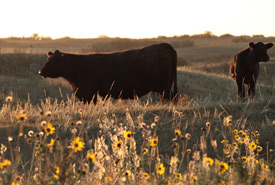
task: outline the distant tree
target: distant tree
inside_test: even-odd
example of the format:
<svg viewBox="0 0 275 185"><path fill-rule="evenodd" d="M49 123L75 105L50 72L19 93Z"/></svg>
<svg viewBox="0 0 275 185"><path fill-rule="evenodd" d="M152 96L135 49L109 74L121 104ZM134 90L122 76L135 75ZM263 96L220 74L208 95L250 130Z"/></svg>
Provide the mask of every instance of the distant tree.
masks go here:
<svg viewBox="0 0 275 185"><path fill-rule="evenodd" d="M225 34L221 35L220 34L220 38L227 38L234 37L232 34L228 33Z"/></svg>

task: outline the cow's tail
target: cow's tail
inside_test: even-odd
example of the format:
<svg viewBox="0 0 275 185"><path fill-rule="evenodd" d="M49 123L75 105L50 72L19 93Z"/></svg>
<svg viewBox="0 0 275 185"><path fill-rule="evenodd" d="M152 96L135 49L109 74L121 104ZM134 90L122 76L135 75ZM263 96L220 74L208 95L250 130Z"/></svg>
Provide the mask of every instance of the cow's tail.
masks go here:
<svg viewBox="0 0 275 185"><path fill-rule="evenodd" d="M234 63L235 61L236 63L237 57L236 55L231 62L230 64L230 68L229 72L231 77L234 78L236 77Z"/></svg>
<svg viewBox="0 0 275 185"><path fill-rule="evenodd" d="M174 83L173 82L174 89L172 94L173 102L177 103L178 101L178 93L177 78L177 52L173 49L174 50L173 59L173 72L172 70L173 75Z"/></svg>

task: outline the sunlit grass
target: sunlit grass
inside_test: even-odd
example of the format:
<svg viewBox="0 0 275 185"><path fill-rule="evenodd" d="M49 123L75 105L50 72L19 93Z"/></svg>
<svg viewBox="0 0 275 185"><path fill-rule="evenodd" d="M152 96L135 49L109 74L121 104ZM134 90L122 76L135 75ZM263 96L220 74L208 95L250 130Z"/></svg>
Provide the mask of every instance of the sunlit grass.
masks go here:
<svg viewBox="0 0 275 185"><path fill-rule="evenodd" d="M212 110L205 107L203 113L199 109L188 107L188 103L177 105L170 104L160 105L148 104L137 100L128 102L124 102L108 100L100 100L98 105L85 105L72 99L60 103L47 99L38 106L34 106L29 103L23 105L8 101L2 106L0 121L2 126L1 130L9 130L1 136L0 183L5 184L105 184L217 184L265 183L269 184L274 183L274 137L266 139L263 135L267 133L264 129L268 129L274 133L275 128L272 120L266 120L262 119L262 123L247 121L251 115L247 112L247 117L230 110L233 114L223 114L225 108ZM263 128L259 129L258 124L262 124ZM195 116L189 116L191 110Z"/></svg>

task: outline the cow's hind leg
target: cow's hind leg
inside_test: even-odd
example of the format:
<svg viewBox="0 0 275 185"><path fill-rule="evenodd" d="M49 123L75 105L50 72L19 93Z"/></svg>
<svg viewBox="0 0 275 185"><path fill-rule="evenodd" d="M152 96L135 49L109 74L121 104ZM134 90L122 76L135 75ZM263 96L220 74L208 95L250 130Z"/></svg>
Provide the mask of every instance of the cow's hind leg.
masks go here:
<svg viewBox="0 0 275 185"><path fill-rule="evenodd" d="M237 91L238 98L239 98L243 99L245 96L244 80L244 78L238 77L237 77L236 80L238 90Z"/></svg>

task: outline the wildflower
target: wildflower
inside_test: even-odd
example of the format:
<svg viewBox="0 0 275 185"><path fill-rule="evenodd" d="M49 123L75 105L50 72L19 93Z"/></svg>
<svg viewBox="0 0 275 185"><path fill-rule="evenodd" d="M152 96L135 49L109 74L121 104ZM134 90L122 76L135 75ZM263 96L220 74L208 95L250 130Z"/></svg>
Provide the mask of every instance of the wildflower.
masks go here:
<svg viewBox="0 0 275 185"><path fill-rule="evenodd" d="M43 137L44 136L44 132L42 130L40 133L39 131L39 136Z"/></svg>
<svg viewBox="0 0 275 185"><path fill-rule="evenodd" d="M249 149L253 150L254 151L257 147L257 145L253 142L249 145Z"/></svg>
<svg viewBox="0 0 275 185"><path fill-rule="evenodd" d="M12 182L11 185L20 185L20 184L16 182Z"/></svg>
<svg viewBox="0 0 275 185"><path fill-rule="evenodd" d="M261 168L265 169L269 169L269 166L268 165L263 163L261 166Z"/></svg>
<svg viewBox="0 0 275 185"><path fill-rule="evenodd" d="M187 149L186 151L189 155L191 153L191 149Z"/></svg>
<svg viewBox="0 0 275 185"><path fill-rule="evenodd" d="M30 146L33 142L34 141L30 138L27 139L27 144L30 144Z"/></svg>
<svg viewBox="0 0 275 185"><path fill-rule="evenodd" d="M172 142L173 140L173 143L178 143L178 140L175 138L173 138Z"/></svg>
<svg viewBox="0 0 275 185"><path fill-rule="evenodd" d="M54 167L55 172L54 170L55 174L59 175L60 173L60 168L57 166Z"/></svg>
<svg viewBox="0 0 275 185"><path fill-rule="evenodd" d="M72 134L76 134L77 132L77 128L74 128L71 130Z"/></svg>
<svg viewBox="0 0 275 185"><path fill-rule="evenodd" d="M150 140L150 146L157 146L158 144L158 136Z"/></svg>
<svg viewBox="0 0 275 185"><path fill-rule="evenodd" d="M245 134L243 130L240 130L239 133L241 136L244 136Z"/></svg>
<svg viewBox="0 0 275 185"><path fill-rule="evenodd" d="M94 162L96 159L96 154L89 152L88 152L86 156L87 160L90 162Z"/></svg>
<svg viewBox="0 0 275 185"><path fill-rule="evenodd" d="M151 129L152 128L156 127L156 123L153 122L151 125Z"/></svg>
<svg viewBox="0 0 275 185"><path fill-rule="evenodd" d="M197 182L197 176L193 176L192 179L193 182Z"/></svg>
<svg viewBox="0 0 275 185"><path fill-rule="evenodd" d="M0 162L0 168L2 169L6 166L10 166L11 165L11 161L6 159L2 162Z"/></svg>
<svg viewBox="0 0 275 185"><path fill-rule="evenodd" d="M233 144L234 149L235 148L239 147L238 146L238 145L235 141Z"/></svg>
<svg viewBox="0 0 275 185"><path fill-rule="evenodd" d="M81 125L82 127L82 123L83 124L81 120L80 120L76 122L76 126L80 127Z"/></svg>
<svg viewBox="0 0 275 185"><path fill-rule="evenodd" d="M104 177L104 178L106 182L111 182L112 180L112 178L108 176Z"/></svg>
<svg viewBox="0 0 275 185"><path fill-rule="evenodd" d="M186 132L185 137L188 141L189 140L191 139L191 134L187 133Z"/></svg>
<svg viewBox="0 0 275 185"><path fill-rule="evenodd" d="M55 174L53 176L54 178L59 179L60 170L58 166L55 166L54 168L54 172Z"/></svg>
<svg viewBox="0 0 275 185"><path fill-rule="evenodd" d="M218 166L220 172L218 173L221 174L222 174L228 170L228 164L222 161L221 161Z"/></svg>
<svg viewBox="0 0 275 185"><path fill-rule="evenodd" d="M235 135L235 140L239 140L240 138L240 136L239 135Z"/></svg>
<svg viewBox="0 0 275 185"><path fill-rule="evenodd" d="M239 133L237 129L234 130L235 135L239 135L237 134Z"/></svg>
<svg viewBox="0 0 275 185"><path fill-rule="evenodd" d="M157 167L157 173L161 175L165 173L165 166L164 168L163 163L160 163Z"/></svg>
<svg viewBox="0 0 275 185"><path fill-rule="evenodd" d="M48 124L47 123L46 121L42 121L41 123L41 127L45 128L44 127Z"/></svg>
<svg viewBox="0 0 275 185"><path fill-rule="evenodd" d="M148 149L147 148L143 148L143 153L145 156L148 152Z"/></svg>
<svg viewBox="0 0 275 185"><path fill-rule="evenodd" d="M51 138L51 140L49 144L48 145L50 152L51 153L53 153L53 151L55 140Z"/></svg>
<svg viewBox="0 0 275 185"><path fill-rule="evenodd" d="M210 122L206 122L206 127L210 127L211 125L211 123Z"/></svg>
<svg viewBox="0 0 275 185"><path fill-rule="evenodd" d="M248 162L248 158L244 156L240 158L242 159L242 161L246 163Z"/></svg>
<svg viewBox="0 0 275 185"><path fill-rule="evenodd" d="M180 136L181 135L181 131L179 129L175 129L174 132L177 136Z"/></svg>
<svg viewBox="0 0 275 185"><path fill-rule="evenodd" d="M11 96L7 96L5 100L6 100L7 103L9 103L13 101L13 97Z"/></svg>
<svg viewBox="0 0 275 185"><path fill-rule="evenodd" d="M148 173L144 172L143 171L142 175L145 179L149 179L150 177L150 175Z"/></svg>
<svg viewBox="0 0 275 185"><path fill-rule="evenodd" d="M181 180L182 178L182 174L180 173L176 173L176 179L177 179Z"/></svg>
<svg viewBox="0 0 275 185"><path fill-rule="evenodd" d="M118 141L117 141L115 145L116 149L121 149L122 143L122 141L120 140Z"/></svg>
<svg viewBox="0 0 275 185"><path fill-rule="evenodd" d="M274 150L272 148L271 150L270 148L269 153L273 154Z"/></svg>
<svg viewBox="0 0 275 185"><path fill-rule="evenodd" d="M127 170L124 172L124 176L125 176L127 177L131 175L131 171Z"/></svg>
<svg viewBox="0 0 275 185"><path fill-rule="evenodd" d="M18 114L16 117L18 120L23 121L27 119L27 116L25 114L21 113L22 114Z"/></svg>
<svg viewBox="0 0 275 185"><path fill-rule="evenodd" d="M51 117L52 116L52 112L50 111L48 111L45 113L46 117Z"/></svg>
<svg viewBox="0 0 275 185"><path fill-rule="evenodd" d="M159 118L160 120L159 116L155 116L154 119L155 124L156 123L159 122Z"/></svg>
<svg viewBox="0 0 275 185"><path fill-rule="evenodd" d="M214 160L213 159L209 157L205 157L204 159L203 157L203 162L209 166L212 166L214 162Z"/></svg>
<svg viewBox="0 0 275 185"><path fill-rule="evenodd" d="M244 144L245 143L245 139L243 138L242 138L238 141L242 144Z"/></svg>
<svg viewBox="0 0 275 185"><path fill-rule="evenodd" d="M141 124L140 122L140 127L144 129L146 129L146 125L147 127L146 123L142 122Z"/></svg>
<svg viewBox="0 0 275 185"><path fill-rule="evenodd" d="M28 133L29 138L30 137L33 137L34 135L34 133L31 129Z"/></svg>
<svg viewBox="0 0 275 185"><path fill-rule="evenodd" d="M262 151L262 147L261 146L257 146L257 152L261 152Z"/></svg>
<svg viewBox="0 0 275 185"><path fill-rule="evenodd" d="M71 143L70 147L74 149L75 152L79 151L83 151L82 150L84 147L85 143L84 143L82 138L78 137L76 137Z"/></svg>
<svg viewBox="0 0 275 185"><path fill-rule="evenodd" d="M132 131L126 131L124 134L125 139L130 139L132 136Z"/></svg>
<svg viewBox="0 0 275 185"><path fill-rule="evenodd" d="M9 143L10 142L14 140L13 139L10 135L8 138Z"/></svg>
<svg viewBox="0 0 275 185"><path fill-rule="evenodd" d="M49 123L44 127L44 131L45 131L47 136L53 134L54 134L55 130L55 126L54 128L51 123Z"/></svg>
<svg viewBox="0 0 275 185"><path fill-rule="evenodd" d="M225 126L231 126L232 124L232 117L230 114L229 116L225 118Z"/></svg>
<svg viewBox="0 0 275 185"><path fill-rule="evenodd" d="M222 140L221 143L223 144L227 144L228 142L228 140Z"/></svg>

